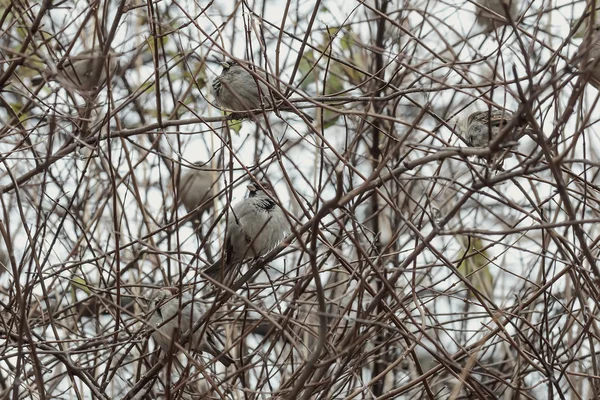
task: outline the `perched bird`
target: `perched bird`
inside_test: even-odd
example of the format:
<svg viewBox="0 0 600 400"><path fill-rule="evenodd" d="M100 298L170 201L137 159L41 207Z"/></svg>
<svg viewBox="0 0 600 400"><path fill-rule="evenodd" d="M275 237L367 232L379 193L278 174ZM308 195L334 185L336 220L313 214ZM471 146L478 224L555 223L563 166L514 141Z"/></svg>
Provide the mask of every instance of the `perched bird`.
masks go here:
<svg viewBox="0 0 600 400"><path fill-rule="evenodd" d="M518 7L519 0L477 0L478 5L476 8L476 16L477 22L485 28L485 31L492 31L495 27L499 27L508 24L507 10L511 20L515 21L518 17L519 8Z"/></svg>
<svg viewBox="0 0 600 400"><path fill-rule="evenodd" d="M252 183L247 186L249 193L248 198L234 206L229 216L227 224L225 259L218 262L208 268L204 272L213 277L227 277L234 268L245 260L261 256L276 247L285 236L288 230L288 223L283 211L271 197L276 197L273 189L269 183L261 180L260 185Z"/></svg>
<svg viewBox="0 0 600 400"><path fill-rule="evenodd" d="M172 341L177 341L181 335L193 328L195 323L206 311L201 302L188 293L178 295L178 288L164 288L154 292L150 299L148 310L151 314L149 320L149 324L153 330L152 337L165 353L169 351ZM190 339L192 350L209 353L227 367L233 363L232 359L225 353L217 348L214 342L209 329L205 330L200 326L193 334Z"/></svg>
<svg viewBox="0 0 600 400"><path fill-rule="evenodd" d="M240 64L233 60L220 63L223 68L221 75L218 76L213 83L212 88L216 103L220 107L237 112L242 112L260 109L262 104L268 108L272 108L276 105L275 102L284 98L275 90L270 90L266 83L243 68ZM257 71L257 75L267 82L271 85L277 87L277 78L267 74L263 71ZM289 111L302 116L312 123L313 118L304 112L289 109Z"/></svg>
<svg viewBox="0 0 600 400"><path fill-rule="evenodd" d="M76 55L70 56L60 65L54 70L47 68L42 72L40 76L32 79L32 84L37 85L47 81L55 81L61 84L64 88L76 91L82 94L88 94L97 90L106 84L108 75L113 76L118 68L117 54L110 52L104 58L102 50L97 49L93 50L87 50ZM107 75L106 65L107 58L109 70Z"/></svg>
<svg viewBox="0 0 600 400"><path fill-rule="evenodd" d="M466 139L469 145L473 147L484 147L500 133L504 127L508 125L513 118L513 113L503 110L495 110L491 111L488 110L484 111L477 111L468 116L466 127ZM531 132L531 129L515 127L510 133L506 135L504 143L514 142L519 140L526 134Z"/></svg>
<svg viewBox="0 0 600 400"><path fill-rule="evenodd" d="M589 51L587 61L587 62L584 66L582 58L581 65L581 69L591 68L591 76L596 81L590 81L594 86L600 90L600 25L596 25L593 30L591 36L591 40L592 41L588 42L584 40L580 46L579 51L582 55L585 51Z"/></svg>
<svg viewBox="0 0 600 400"><path fill-rule="evenodd" d="M466 124L466 141L469 146L474 147L485 147L504 130L513 118L513 113L505 110L496 110L488 111L477 111L469 115ZM510 147L514 146L521 138L527 134L531 135L534 132L529 128L525 128L521 126L514 126L510 132L504 136L499 151L487 158L493 169L502 170L504 159L510 157Z"/></svg>
<svg viewBox="0 0 600 400"><path fill-rule="evenodd" d="M212 198L212 191L217 179L217 173L201 169L206 164L202 162L195 162L194 165L199 168L186 168L181 174L179 179L178 190L179 199L188 213L196 210L191 217L195 227L200 221L203 213L212 208L213 202L208 200Z"/></svg>

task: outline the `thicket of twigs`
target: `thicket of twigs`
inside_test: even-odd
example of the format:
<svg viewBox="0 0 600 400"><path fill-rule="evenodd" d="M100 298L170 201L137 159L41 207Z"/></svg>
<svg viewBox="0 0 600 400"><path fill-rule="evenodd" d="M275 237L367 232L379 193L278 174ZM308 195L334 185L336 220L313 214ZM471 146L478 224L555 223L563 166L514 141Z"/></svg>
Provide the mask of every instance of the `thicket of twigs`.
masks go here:
<svg viewBox="0 0 600 400"><path fill-rule="evenodd" d="M555 2L519 1L516 17L475 17L482 7L473 1L157 1L20 1L0 1L0 200L0 231L8 269L1 277L0 314L0 398L128 399L179 398L291 399L600 398L599 335L599 198L598 93L581 61L587 61L596 1ZM292 223L290 236L269 254L244 266L231 287L208 283L201 271L220 257L229 206L243 200L249 175L270 180ZM141 298L164 284L214 299L205 318L237 361L228 370L208 356L186 351L165 356L150 339ZM290 84L291 102L316 118L312 126L283 111L232 122L212 104L211 83L222 71L218 63L233 56L261 66ZM486 159L492 150L465 146L462 121L474 110L509 109L533 129L499 171L490 169ZM87 49L114 50L121 66L105 88L84 96L52 80L36 87L30 82L49 64ZM198 235L178 201L179 171L197 160L207 162L218 177L213 212L204 215Z"/></svg>

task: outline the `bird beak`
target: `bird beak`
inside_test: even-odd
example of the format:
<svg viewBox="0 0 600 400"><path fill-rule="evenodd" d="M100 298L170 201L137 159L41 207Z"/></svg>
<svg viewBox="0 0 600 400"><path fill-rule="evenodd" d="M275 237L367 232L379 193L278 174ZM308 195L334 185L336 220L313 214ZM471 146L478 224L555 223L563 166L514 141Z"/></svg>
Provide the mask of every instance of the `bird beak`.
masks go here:
<svg viewBox="0 0 600 400"><path fill-rule="evenodd" d="M219 62L219 63L224 69L228 69L230 66L228 62Z"/></svg>
<svg viewBox="0 0 600 400"><path fill-rule="evenodd" d="M165 287L165 289L169 290L173 296L177 295L179 291L178 288L174 287Z"/></svg>

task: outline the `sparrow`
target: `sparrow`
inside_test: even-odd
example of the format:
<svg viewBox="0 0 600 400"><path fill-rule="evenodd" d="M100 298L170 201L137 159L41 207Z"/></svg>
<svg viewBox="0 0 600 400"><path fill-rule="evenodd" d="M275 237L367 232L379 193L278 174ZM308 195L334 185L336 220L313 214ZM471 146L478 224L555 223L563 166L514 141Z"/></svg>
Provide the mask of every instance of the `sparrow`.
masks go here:
<svg viewBox="0 0 600 400"><path fill-rule="evenodd" d="M192 164L198 168L187 168L181 172L178 187L178 192L179 198L188 213L196 210L191 216L192 221L196 227L200 222L203 213L210 210L213 206L213 202L209 201L212 197L212 191L217 179L217 173L200 169L207 164L199 161Z"/></svg>
<svg viewBox="0 0 600 400"><path fill-rule="evenodd" d="M278 100L283 99L282 95L275 90L270 90L266 83L243 68L238 62L232 60L220 63L223 68L222 72L214 81L212 85L212 91L217 105L221 108L238 112L261 109L262 103L268 108L273 108ZM268 81L270 85L277 86L278 79L262 71L256 71L257 75L261 77L264 81ZM311 123L314 119L303 111L287 110L305 118ZM247 68L257 70L252 65Z"/></svg>
<svg viewBox="0 0 600 400"><path fill-rule="evenodd" d="M477 0L478 6L476 6L476 16L477 22L485 28L485 31L492 31L495 27L499 27L508 24L507 11L510 17L513 21L517 19L519 10L518 7L518 0ZM491 10L491 12L485 9Z"/></svg>
<svg viewBox="0 0 600 400"><path fill-rule="evenodd" d="M596 25L593 30L591 34L591 42L583 41L579 48L579 53L582 54L586 51L589 51L586 65L583 64L583 58L580 64L582 69L591 68L592 70L591 76L596 81L592 81L593 85L600 90L600 25Z"/></svg>
<svg viewBox="0 0 600 400"><path fill-rule="evenodd" d="M169 287L157 290L151 295L148 310L151 314L148 321L152 330L152 337L165 354L170 350L172 341L177 341L181 335L193 328L196 321L205 314L207 310L201 302L188 293L178 294L178 288ZM218 349L213 339L211 330L200 327L193 334L190 339L192 350L209 353L227 367L235 362L225 352Z"/></svg>
<svg viewBox="0 0 600 400"><path fill-rule="evenodd" d="M283 211L272 198L276 198L275 193L271 185L265 181L260 181L259 184L252 183L247 186L248 192L248 198L234 206L228 218L227 225L227 231L225 239L225 253L224 260L219 261L203 271L211 277L222 279L228 277L234 268L246 260L262 256L277 246L285 236L288 230L288 223Z"/></svg>
<svg viewBox="0 0 600 400"><path fill-rule="evenodd" d="M69 57L60 65L53 70L47 67L39 76L32 79L32 85L38 85L46 81L55 81L61 84L65 89L77 91L81 94L88 94L98 90L106 84L108 75L113 76L116 72L118 67L117 54L110 52L104 58L102 50L87 50L75 55ZM107 57L109 71L107 75L106 67ZM97 72L99 67L101 72Z"/></svg>
<svg viewBox="0 0 600 400"><path fill-rule="evenodd" d="M466 141L469 146L474 147L486 147L510 122L513 118L513 113L505 110L495 110L491 111L487 110L485 111L477 111L473 113L467 118L466 127ZM502 145L508 146L514 142L518 142L524 135L533 133L531 129L520 127L514 127L504 138ZM491 158L495 161L503 161L507 154L507 150L502 150Z"/></svg>

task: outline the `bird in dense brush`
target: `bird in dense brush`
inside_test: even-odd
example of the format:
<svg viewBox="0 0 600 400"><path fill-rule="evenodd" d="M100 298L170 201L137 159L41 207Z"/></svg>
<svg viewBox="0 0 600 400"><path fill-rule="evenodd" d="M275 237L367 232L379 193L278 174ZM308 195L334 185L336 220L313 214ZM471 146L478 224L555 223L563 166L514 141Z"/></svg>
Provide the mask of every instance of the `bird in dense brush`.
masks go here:
<svg viewBox="0 0 600 400"><path fill-rule="evenodd" d="M178 197L188 213L197 210L190 216L194 226L198 226L201 221L202 214L212 208L213 202L209 201L212 197L213 189L216 184L218 175L213 171L208 171L201 168L206 164L202 162L194 162L194 168L185 168L181 173L178 186Z"/></svg>
<svg viewBox="0 0 600 400"><path fill-rule="evenodd" d="M491 111L487 110L485 111L477 111L468 116L466 127L466 131L465 138L469 146L476 147L485 147L502 132L505 127L507 127L513 118L513 113L505 110L495 110ZM528 134L533 134L531 129L518 126L511 129L509 133L505 135L501 145L501 149L497 153L492 156L493 164L501 166L502 161L507 157L509 153L505 147L516 144L522 137Z"/></svg>
<svg viewBox="0 0 600 400"><path fill-rule="evenodd" d="M518 17L519 10L518 5L518 0L477 0L478 5L476 7L476 19L478 23L484 27L485 31L491 31L496 27L500 27L508 24L510 20L515 21Z"/></svg>
<svg viewBox="0 0 600 400"><path fill-rule="evenodd" d="M580 46L579 51L582 59L580 67L584 70L591 68L591 75L592 79L590 81L596 88L600 90L600 25L596 25L591 34L591 39L589 42L584 40ZM583 55L588 50L587 60ZM584 64L584 60L588 61Z"/></svg>
<svg viewBox="0 0 600 400"><path fill-rule="evenodd" d="M196 299L188 293L178 294L177 288L161 288L152 294L148 307L150 313L149 324L153 330L152 336L165 354L172 348L172 342L178 340L181 335L194 327L196 321L205 314L208 308L200 300ZM224 351L217 348L213 338L213 332L200 326L191 336L190 341L192 350L209 353L227 367L234 362Z"/></svg>
<svg viewBox="0 0 600 400"><path fill-rule="evenodd" d="M55 81L62 85L65 89L77 91L81 94L87 94L96 91L106 84L108 76L114 76L118 68L117 55L111 52L105 57L101 50L88 50L66 58L65 61L54 70L47 68L39 76L32 79L32 85L38 85L46 81ZM106 65L108 61L108 73Z"/></svg>
<svg viewBox="0 0 600 400"><path fill-rule="evenodd" d="M277 101L283 99L282 95L275 90L270 90L266 83L276 87L278 80L274 77L262 71L258 71L253 67L248 67L255 71L257 76L251 73L245 68L235 61L221 62L223 69L221 74L217 77L213 83L212 88L216 103L219 107L236 112L242 112L261 109L263 104L268 108L274 108ZM311 123L314 119L307 114L298 110L289 109L285 111L292 112L303 117Z"/></svg>
<svg viewBox="0 0 600 400"><path fill-rule="evenodd" d="M203 271L214 278L224 278L229 276L231 272L238 265L249 259L261 256L276 247L285 236L288 230L288 222L282 210L272 198L276 198L272 187L267 181L261 181L260 184L251 183L247 186L249 193L248 198L236 204L229 215L225 243L225 258Z"/></svg>

